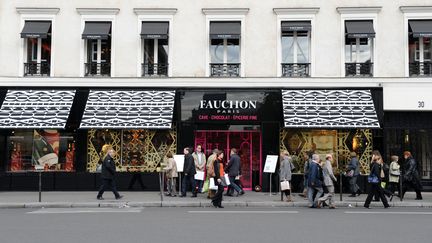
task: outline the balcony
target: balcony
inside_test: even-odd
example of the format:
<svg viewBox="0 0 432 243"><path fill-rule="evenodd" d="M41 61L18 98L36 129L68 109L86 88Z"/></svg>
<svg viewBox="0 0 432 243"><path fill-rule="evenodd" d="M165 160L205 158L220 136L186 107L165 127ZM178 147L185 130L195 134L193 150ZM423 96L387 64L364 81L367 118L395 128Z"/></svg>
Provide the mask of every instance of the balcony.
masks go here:
<svg viewBox="0 0 432 243"><path fill-rule="evenodd" d="M309 77L310 75L310 63L282 63L282 77Z"/></svg>
<svg viewBox="0 0 432 243"><path fill-rule="evenodd" d="M239 77L240 75L240 63L210 63L210 76L213 77Z"/></svg>
<svg viewBox="0 0 432 243"><path fill-rule="evenodd" d="M47 62L44 62L40 63L24 63L24 76L50 76L50 64Z"/></svg>
<svg viewBox="0 0 432 243"><path fill-rule="evenodd" d="M142 63L142 76L145 77L167 77L168 75L168 64L164 63L151 64L147 63Z"/></svg>
<svg viewBox="0 0 432 243"><path fill-rule="evenodd" d="M85 63L85 76L110 76L111 70L111 64L109 63Z"/></svg>
<svg viewBox="0 0 432 243"><path fill-rule="evenodd" d="M432 76L432 62L411 62L413 63L409 63L409 75L412 76L416 77L417 76Z"/></svg>
<svg viewBox="0 0 432 243"><path fill-rule="evenodd" d="M348 77L373 77L373 63L369 62L365 62L367 63L345 63L345 76Z"/></svg>

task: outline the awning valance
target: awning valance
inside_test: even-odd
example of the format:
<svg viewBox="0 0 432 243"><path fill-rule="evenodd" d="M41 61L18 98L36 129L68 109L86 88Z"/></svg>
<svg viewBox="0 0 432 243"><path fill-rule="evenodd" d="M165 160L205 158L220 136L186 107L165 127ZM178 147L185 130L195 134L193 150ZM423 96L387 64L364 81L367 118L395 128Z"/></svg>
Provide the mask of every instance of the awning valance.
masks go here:
<svg viewBox="0 0 432 243"><path fill-rule="evenodd" d="M155 39L166 39L168 38L169 24L168 22L142 22L141 36L142 38Z"/></svg>
<svg viewBox="0 0 432 243"><path fill-rule="evenodd" d="M411 20L410 22L409 20L410 32L412 33L413 37L432 37L432 20Z"/></svg>
<svg viewBox="0 0 432 243"><path fill-rule="evenodd" d="M111 22L87 22L86 21L84 30L82 34L82 38L85 39L108 39L111 33Z"/></svg>
<svg viewBox="0 0 432 243"><path fill-rule="evenodd" d="M378 128L380 127L370 90L282 90L284 126L288 128Z"/></svg>
<svg viewBox="0 0 432 243"><path fill-rule="evenodd" d="M345 21L346 35L350 38L364 38L375 37L375 33L372 20L363 20L359 21L355 20L357 21Z"/></svg>
<svg viewBox="0 0 432 243"><path fill-rule="evenodd" d="M310 31L311 29L311 23L308 21L284 21L281 23L281 27L282 33L286 32L299 31Z"/></svg>
<svg viewBox="0 0 432 243"><path fill-rule="evenodd" d="M21 38L47 38L51 28L51 22L49 21L26 21L21 33Z"/></svg>
<svg viewBox="0 0 432 243"><path fill-rule="evenodd" d="M8 90L4 101L0 109L0 128L65 128L66 124L75 95L75 90Z"/></svg>
<svg viewBox="0 0 432 243"><path fill-rule="evenodd" d="M171 128L174 107L175 95L175 91L150 91L128 90L90 90L89 96L81 123L80 128L133 128L156 129L167 129Z"/></svg>
<svg viewBox="0 0 432 243"><path fill-rule="evenodd" d="M222 21L224 22L211 22L210 25L210 37L213 39L240 39L241 33L241 22L228 22Z"/></svg>

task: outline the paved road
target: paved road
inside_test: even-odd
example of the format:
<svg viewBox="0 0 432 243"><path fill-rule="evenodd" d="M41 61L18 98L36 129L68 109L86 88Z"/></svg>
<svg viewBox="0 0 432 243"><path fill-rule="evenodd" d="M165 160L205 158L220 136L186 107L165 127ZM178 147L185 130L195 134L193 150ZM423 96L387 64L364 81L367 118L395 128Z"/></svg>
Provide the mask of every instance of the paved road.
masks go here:
<svg viewBox="0 0 432 243"><path fill-rule="evenodd" d="M339 242L343 243L352 242L430 242L432 215L432 209L424 208L361 209L357 208L340 208L335 210L323 209L293 208L276 208L272 209L258 208L248 208L244 209L232 208L219 209L209 208L64 208L47 208L45 209L0 209L0 242L14 243L41 242L65 243L74 242L168 242L172 243L183 242L213 242L217 243L240 242Z"/></svg>

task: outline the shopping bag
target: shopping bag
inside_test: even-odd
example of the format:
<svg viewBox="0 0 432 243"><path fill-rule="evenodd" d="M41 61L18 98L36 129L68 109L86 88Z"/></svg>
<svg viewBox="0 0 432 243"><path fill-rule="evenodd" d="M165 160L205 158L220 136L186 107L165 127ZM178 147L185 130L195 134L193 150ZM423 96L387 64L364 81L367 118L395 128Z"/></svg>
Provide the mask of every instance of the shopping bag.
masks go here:
<svg viewBox="0 0 432 243"><path fill-rule="evenodd" d="M290 190L290 186L289 181L285 180L280 182L281 186L281 191L283 191Z"/></svg>
<svg viewBox="0 0 432 243"><path fill-rule="evenodd" d="M209 189L212 190L218 190L218 186L215 185L215 181L214 178L210 178L209 181Z"/></svg>
<svg viewBox="0 0 432 243"><path fill-rule="evenodd" d="M224 174L224 178L226 186L229 186L231 184L230 181L228 174Z"/></svg>
<svg viewBox="0 0 432 243"><path fill-rule="evenodd" d="M209 179L205 180L204 185L203 183L202 193L204 193L208 191L209 189L209 180L207 180Z"/></svg>
<svg viewBox="0 0 432 243"><path fill-rule="evenodd" d="M195 180L198 180L203 181L204 179L204 172L202 171L197 171L194 177Z"/></svg>

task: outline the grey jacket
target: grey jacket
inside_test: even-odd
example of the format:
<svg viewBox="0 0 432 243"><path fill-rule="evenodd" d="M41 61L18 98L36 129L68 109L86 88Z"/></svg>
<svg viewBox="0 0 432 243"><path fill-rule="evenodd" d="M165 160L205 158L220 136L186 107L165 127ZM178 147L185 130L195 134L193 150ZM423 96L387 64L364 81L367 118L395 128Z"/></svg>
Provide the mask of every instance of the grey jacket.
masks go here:
<svg viewBox="0 0 432 243"><path fill-rule="evenodd" d="M357 176L360 175L360 171L359 162L357 157L353 157L350 161L348 165L348 170L354 170L354 172L353 176Z"/></svg>
<svg viewBox="0 0 432 243"><path fill-rule="evenodd" d="M287 156L284 156L281 161L280 165L279 174L280 181L282 181L286 180L291 181L292 175L293 166L292 163L292 158Z"/></svg>
<svg viewBox="0 0 432 243"><path fill-rule="evenodd" d="M236 154L232 154L230 158L229 162L226 168L225 167L225 172L228 173L229 177L235 177L242 173L240 173L241 160L240 157Z"/></svg>
<svg viewBox="0 0 432 243"><path fill-rule="evenodd" d="M337 181L336 177L334 175L331 163L329 160L326 160L322 166L323 171L323 175L324 181L325 186L334 186L333 181Z"/></svg>

